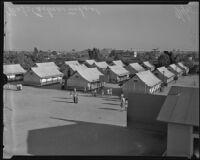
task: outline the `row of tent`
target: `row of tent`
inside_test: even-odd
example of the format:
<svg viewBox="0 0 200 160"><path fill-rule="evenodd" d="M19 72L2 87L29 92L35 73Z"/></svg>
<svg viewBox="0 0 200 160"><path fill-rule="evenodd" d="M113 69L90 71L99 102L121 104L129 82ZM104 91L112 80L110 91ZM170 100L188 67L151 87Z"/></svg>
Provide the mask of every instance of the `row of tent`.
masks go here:
<svg viewBox="0 0 200 160"><path fill-rule="evenodd" d="M182 75L184 70L188 74L188 68L184 66L181 62L176 65L174 64L170 65L169 68L162 67L155 69L155 67L147 61L143 63L144 67L137 63L132 63L127 66L125 66L121 60L115 61L112 62L112 65L109 65L105 62L97 62L93 60L86 60L84 64L81 64L77 61L67 61L59 68L54 62L36 63L30 70L26 71L18 64L4 65L4 74L6 74L9 80L23 80L24 84L31 85L35 85L39 86L48 85L56 83L63 83L66 89L71 89L76 88L79 90L87 89L90 90L98 88L104 86L105 82L118 83L123 83L122 88L124 91L133 90L140 92L152 93L159 89L162 82L168 83L174 80L175 75L180 76ZM135 75L132 77L130 79L130 75Z"/></svg>

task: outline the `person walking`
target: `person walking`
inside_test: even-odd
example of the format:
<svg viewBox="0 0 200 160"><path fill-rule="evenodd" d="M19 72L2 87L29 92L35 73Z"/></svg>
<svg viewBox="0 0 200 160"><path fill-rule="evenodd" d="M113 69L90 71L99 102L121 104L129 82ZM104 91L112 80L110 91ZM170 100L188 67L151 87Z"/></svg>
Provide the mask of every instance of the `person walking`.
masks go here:
<svg viewBox="0 0 200 160"><path fill-rule="evenodd" d="M101 90L101 95L104 96L104 89Z"/></svg>
<svg viewBox="0 0 200 160"><path fill-rule="evenodd" d="M126 98L125 101L125 109L127 112L128 104L128 98Z"/></svg>
<svg viewBox="0 0 200 160"><path fill-rule="evenodd" d="M95 88L94 93L95 98L96 97L97 91Z"/></svg>
<svg viewBox="0 0 200 160"><path fill-rule="evenodd" d="M112 96L112 88L110 88L110 96Z"/></svg>

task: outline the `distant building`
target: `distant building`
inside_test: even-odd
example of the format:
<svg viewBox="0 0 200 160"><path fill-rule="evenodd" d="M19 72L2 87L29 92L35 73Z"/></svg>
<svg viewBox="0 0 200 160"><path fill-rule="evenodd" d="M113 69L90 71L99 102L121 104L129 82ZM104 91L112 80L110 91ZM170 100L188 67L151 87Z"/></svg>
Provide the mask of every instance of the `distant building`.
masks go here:
<svg viewBox="0 0 200 160"><path fill-rule="evenodd" d="M53 62L45 62L41 63L35 63L35 65L33 66L40 67L56 67L54 68L59 69L59 67Z"/></svg>
<svg viewBox="0 0 200 160"><path fill-rule="evenodd" d="M23 80L24 76L24 75L26 72L22 67L20 64L10 64L8 65L3 65L3 72L7 77L9 82L10 81L18 81Z"/></svg>
<svg viewBox="0 0 200 160"><path fill-rule="evenodd" d="M102 62L98 62L92 63L94 64L91 66L96 67L98 68L100 72L104 74L106 69L109 65L104 61Z"/></svg>
<svg viewBox="0 0 200 160"><path fill-rule="evenodd" d="M157 91L158 91L161 86L162 81L155 76L151 71L147 70L142 72L136 73L136 75L127 81L122 85L122 90L127 96L130 93L143 93L152 94Z"/></svg>
<svg viewBox="0 0 200 160"><path fill-rule="evenodd" d="M167 143L166 156L182 156L190 158L193 154L197 156L199 159L199 88L187 87L176 86L172 86L159 114L157 118L157 120L165 122L168 124L167 139Z"/></svg>
<svg viewBox="0 0 200 160"><path fill-rule="evenodd" d="M113 65L115 66L110 66L106 69L105 76L107 78L107 82L112 83L119 83L129 79L129 71L128 71L123 67L119 65Z"/></svg>
<svg viewBox="0 0 200 160"><path fill-rule="evenodd" d="M170 64L172 65L169 65L168 70L175 74L178 78L179 77L183 74L183 70L178 67L178 66L174 64Z"/></svg>
<svg viewBox="0 0 200 160"><path fill-rule="evenodd" d="M54 67L32 67L24 76L24 84L29 85L37 86L41 86L53 84L58 83L62 83L62 79L63 75L59 70Z"/></svg>
<svg viewBox="0 0 200 160"><path fill-rule="evenodd" d="M145 61L144 60L143 65L146 69L151 71L151 72L155 70L155 66L153 65L148 61Z"/></svg>
<svg viewBox="0 0 200 160"><path fill-rule="evenodd" d="M93 59L89 59L91 60L86 60L84 64L88 67L91 68L93 67L93 65L96 61Z"/></svg>
<svg viewBox="0 0 200 160"><path fill-rule="evenodd" d="M88 90L92 90L97 89L103 87L104 83L100 81L100 76L103 75L97 68L89 68L85 69L77 69L75 73L74 71L74 74L68 78L65 84L65 88L68 89L72 89L76 88L78 90L82 90L82 91L86 89Z"/></svg>
<svg viewBox="0 0 200 160"><path fill-rule="evenodd" d="M177 67L179 67L183 70L186 75L189 73L189 68L182 64L184 63L180 62L176 64L179 66Z"/></svg>
<svg viewBox="0 0 200 160"><path fill-rule="evenodd" d="M175 76L175 74L171 72L165 67L159 67L161 68L157 68L154 73L159 79L168 84L169 83L173 81Z"/></svg>
<svg viewBox="0 0 200 160"><path fill-rule="evenodd" d="M125 67L130 73L131 75L135 75L135 74L146 70L139 64L137 63L130 63L129 65Z"/></svg>
<svg viewBox="0 0 200 160"><path fill-rule="evenodd" d="M73 72L75 72L80 68L86 69L87 67L83 64L81 64L77 61L65 61L63 65L61 67L62 72L63 72L65 77L68 78L72 75L75 73Z"/></svg>
<svg viewBox="0 0 200 160"><path fill-rule="evenodd" d="M126 65L120 60L115 60L117 61L112 61L112 65L116 65L124 67Z"/></svg>

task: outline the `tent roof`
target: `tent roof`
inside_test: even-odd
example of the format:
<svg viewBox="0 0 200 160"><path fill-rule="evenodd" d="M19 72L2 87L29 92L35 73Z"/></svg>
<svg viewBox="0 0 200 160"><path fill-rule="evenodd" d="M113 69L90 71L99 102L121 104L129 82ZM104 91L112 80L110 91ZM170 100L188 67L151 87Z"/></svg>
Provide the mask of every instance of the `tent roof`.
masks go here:
<svg viewBox="0 0 200 160"><path fill-rule="evenodd" d="M115 66L109 66L108 68L113 71L113 72L119 76L125 75L129 74L129 70L128 72L124 67L117 65L113 65Z"/></svg>
<svg viewBox="0 0 200 160"><path fill-rule="evenodd" d="M99 68L105 69L106 68L109 66L105 61L101 62L95 62L95 65Z"/></svg>
<svg viewBox="0 0 200 160"><path fill-rule="evenodd" d="M144 61L143 64L148 67L154 69L154 66L148 61Z"/></svg>
<svg viewBox="0 0 200 160"><path fill-rule="evenodd" d="M121 60L117 60L112 62L116 65L122 66L125 66Z"/></svg>
<svg viewBox="0 0 200 160"><path fill-rule="evenodd" d="M86 60L86 64L87 62L90 66L91 65L96 62L95 60L91 59L90 60Z"/></svg>
<svg viewBox="0 0 200 160"><path fill-rule="evenodd" d="M183 71L176 65L174 64L171 64L170 67L174 70L179 73Z"/></svg>
<svg viewBox="0 0 200 160"><path fill-rule="evenodd" d="M189 68L185 66L185 64L184 66L182 62L178 62L178 65L183 68L187 70Z"/></svg>
<svg viewBox="0 0 200 160"><path fill-rule="evenodd" d="M156 77L151 71L147 70L148 71L143 71L135 74L145 83L145 84L151 87L156 85L162 82L161 81L161 80Z"/></svg>
<svg viewBox="0 0 200 160"><path fill-rule="evenodd" d="M81 64L77 61L65 61L65 64L68 65L79 65Z"/></svg>
<svg viewBox="0 0 200 160"><path fill-rule="evenodd" d="M3 65L3 73L7 75L10 74L21 74L26 72L21 66L20 64L11 64L9 65Z"/></svg>
<svg viewBox="0 0 200 160"><path fill-rule="evenodd" d="M31 70L41 78L49 77L56 76L62 76L63 74L57 69L53 67L32 67Z"/></svg>
<svg viewBox="0 0 200 160"><path fill-rule="evenodd" d="M139 72L144 71L146 70L139 64L137 63L130 63L129 65L133 68Z"/></svg>
<svg viewBox="0 0 200 160"><path fill-rule="evenodd" d="M170 77L176 76L165 67L161 67L156 69L162 74L164 73L164 75L168 78L172 78Z"/></svg>
<svg viewBox="0 0 200 160"><path fill-rule="evenodd" d="M189 87L172 86L166 99L157 118L157 120L166 122L184 124L196 126L199 126L199 88Z"/></svg>
<svg viewBox="0 0 200 160"><path fill-rule="evenodd" d="M45 62L41 63L37 63L35 64L39 67L54 67L58 68L58 66L53 62Z"/></svg>
<svg viewBox="0 0 200 160"><path fill-rule="evenodd" d="M69 66L72 70L76 71L81 68L86 69L87 68L84 64L80 64L78 61L65 61L65 64Z"/></svg>
<svg viewBox="0 0 200 160"><path fill-rule="evenodd" d="M89 68L85 69L78 69L77 72L85 79L89 82L99 81L97 80L99 80L99 76L102 75L104 75L96 68Z"/></svg>

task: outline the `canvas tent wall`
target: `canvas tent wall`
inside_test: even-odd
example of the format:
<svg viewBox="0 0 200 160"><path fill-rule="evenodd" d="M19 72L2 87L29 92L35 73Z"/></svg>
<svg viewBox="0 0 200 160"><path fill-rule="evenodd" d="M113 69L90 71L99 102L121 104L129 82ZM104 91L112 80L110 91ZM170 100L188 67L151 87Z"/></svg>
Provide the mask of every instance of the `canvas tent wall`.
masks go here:
<svg viewBox="0 0 200 160"><path fill-rule="evenodd" d="M121 66L124 67L126 65L120 60L115 60L117 61L112 61L112 64L115 65Z"/></svg>
<svg viewBox="0 0 200 160"><path fill-rule="evenodd" d="M63 75L59 70L53 67L52 68L46 67L32 67L24 76L24 84L28 85L32 85L39 86L48 85L58 83L62 83L62 79Z"/></svg>
<svg viewBox="0 0 200 160"><path fill-rule="evenodd" d="M22 67L20 64L11 64L9 65L3 65L3 72L7 77L9 82L10 81L14 81L23 80L24 76L24 75L26 72Z"/></svg>
<svg viewBox="0 0 200 160"><path fill-rule="evenodd" d="M159 69L158 67L154 73L157 77L163 81L163 82L168 83L172 82L174 80L175 74L174 74L171 72L165 67L160 67Z"/></svg>
<svg viewBox="0 0 200 160"><path fill-rule="evenodd" d="M130 63L126 68L130 73L131 75L135 75L135 74L146 70L139 64L137 63Z"/></svg>
<svg viewBox="0 0 200 160"><path fill-rule="evenodd" d="M99 72L97 68L89 68L85 69L78 69L72 76L67 79L65 86L66 89L72 89L76 88L78 90L86 90L84 89L90 90L97 89L103 87L103 85L104 83L100 81L100 76L103 75L101 72Z"/></svg>
<svg viewBox="0 0 200 160"><path fill-rule="evenodd" d="M136 75L127 81L122 85L122 90L126 96L127 95L130 93L147 93L152 94L157 91L158 91L161 86L162 81L155 76L152 72L148 70L149 71L145 71L137 73L136 74Z"/></svg>
<svg viewBox="0 0 200 160"><path fill-rule="evenodd" d="M105 76L107 77L108 82L113 83L117 83L127 80L129 77L129 71L127 71L124 67L117 65L113 66L109 66L106 70Z"/></svg>
<svg viewBox="0 0 200 160"><path fill-rule="evenodd" d="M172 65L169 65L168 69L177 76L179 77L183 74L183 70L178 67L178 66L174 64L170 64Z"/></svg>
<svg viewBox="0 0 200 160"><path fill-rule="evenodd" d="M177 63L178 67L179 67L183 70L186 75L188 74L189 70L189 68L182 64L184 63L180 62L179 62Z"/></svg>
<svg viewBox="0 0 200 160"><path fill-rule="evenodd" d="M149 61L144 61L143 64L144 67L151 71L154 71L155 67L156 66L152 65Z"/></svg>

